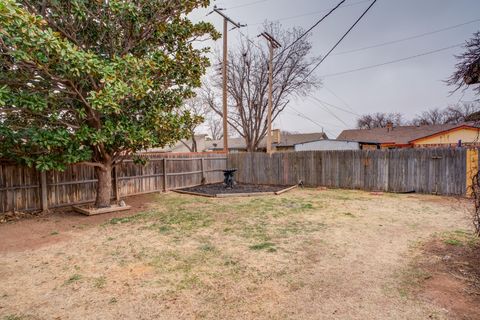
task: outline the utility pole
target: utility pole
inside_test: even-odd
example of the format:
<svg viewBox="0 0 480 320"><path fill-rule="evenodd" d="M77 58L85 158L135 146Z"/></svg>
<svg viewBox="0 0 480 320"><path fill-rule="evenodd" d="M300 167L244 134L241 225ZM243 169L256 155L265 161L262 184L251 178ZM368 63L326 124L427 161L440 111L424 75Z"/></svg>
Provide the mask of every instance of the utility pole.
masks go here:
<svg viewBox="0 0 480 320"><path fill-rule="evenodd" d="M223 86L223 97L222 101L223 105L223 137L224 147L223 151L228 154L228 126L227 115L228 111L227 104L228 92L227 94L228 58L228 23L230 23L234 26L231 30L236 28L240 28L246 26L235 22L227 16L221 11L225 10L225 9L214 6L213 11L208 14L215 12L223 17L223 64L222 68Z"/></svg>
<svg viewBox="0 0 480 320"><path fill-rule="evenodd" d="M258 35L264 37L268 41L269 45L270 58L269 59L269 79L268 102L267 126L267 153L270 154L272 153L272 119L273 97L273 66L274 50L281 47L280 43L272 36L268 32L264 32Z"/></svg>

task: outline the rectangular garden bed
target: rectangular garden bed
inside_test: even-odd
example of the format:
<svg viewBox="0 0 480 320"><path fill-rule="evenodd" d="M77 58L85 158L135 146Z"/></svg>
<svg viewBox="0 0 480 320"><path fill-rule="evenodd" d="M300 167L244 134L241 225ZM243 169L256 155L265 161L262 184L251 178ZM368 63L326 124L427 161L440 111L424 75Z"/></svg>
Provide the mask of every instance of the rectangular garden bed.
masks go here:
<svg viewBox="0 0 480 320"><path fill-rule="evenodd" d="M83 214L89 216L108 213L120 211L130 210L132 206L120 206L115 204L109 207L105 208L84 207L74 206L72 207L75 211Z"/></svg>
<svg viewBox="0 0 480 320"><path fill-rule="evenodd" d="M216 184L210 184L197 186L178 190L174 191L176 192L186 194L208 197L216 197L220 198L229 197L243 197L265 195L277 195L296 188L296 186L278 186L267 185L245 184L237 184L232 188L227 189L223 183L218 183Z"/></svg>

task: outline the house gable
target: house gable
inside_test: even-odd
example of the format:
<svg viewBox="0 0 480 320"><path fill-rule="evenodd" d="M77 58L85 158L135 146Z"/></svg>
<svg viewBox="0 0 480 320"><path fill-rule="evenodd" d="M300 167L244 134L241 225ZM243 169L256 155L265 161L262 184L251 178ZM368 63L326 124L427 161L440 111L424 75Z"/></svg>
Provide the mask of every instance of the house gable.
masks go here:
<svg viewBox="0 0 480 320"><path fill-rule="evenodd" d="M471 144L472 143L480 143L480 129L470 126L464 125L458 127L447 130L423 137L410 141L413 146L434 145L442 145L447 144L452 145L456 144L460 141L463 143Z"/></svg>

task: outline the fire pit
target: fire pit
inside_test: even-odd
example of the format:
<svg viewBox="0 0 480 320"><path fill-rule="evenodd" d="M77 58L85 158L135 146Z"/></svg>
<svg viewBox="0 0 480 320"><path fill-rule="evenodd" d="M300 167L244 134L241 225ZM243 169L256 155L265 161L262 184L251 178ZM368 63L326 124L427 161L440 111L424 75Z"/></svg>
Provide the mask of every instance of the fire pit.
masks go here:
<svg viewBox="0 0 480 320"><path fill-rule="evenodd" d="M235 183L234 179L234 175L237 170L238 169L225 169L227 170L223 170L224 176L224 182L225 186L227 189L231 189L233 188Z"/></svg>

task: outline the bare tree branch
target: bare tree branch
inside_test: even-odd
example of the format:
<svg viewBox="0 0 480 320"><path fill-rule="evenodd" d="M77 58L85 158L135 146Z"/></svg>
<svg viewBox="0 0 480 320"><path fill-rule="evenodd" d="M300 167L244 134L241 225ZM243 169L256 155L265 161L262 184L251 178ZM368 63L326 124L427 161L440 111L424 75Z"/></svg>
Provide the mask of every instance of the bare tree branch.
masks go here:
<svg viewBox="0 0 480 320"><path fill-rule="evenodd" d="M447 84L455 87L454 92L462 88L466 89L470 85L476 94L480 94L480 31L476 31L473 35L471 39L467 40L464 47L466 52L455 56L458 61L455 67L456 71L446 80Z"/></svg>
<svg viewBox="0 0 480 320"><path fill-rule="evenodd" d="M245 139L248 151L255 151L267 133L268 89L268 66L269 56L268 49L263 41L257 46L246 40L242 40L239 47L229 52L228 79L228 123L237 133ZM306 36L283 52L280 47L273 63L273 96L272 119L276 119L292 99L306 96L308 92L320 85L320 81L314 77L304 81L306 75L319 60L319 57L310 57L312 47L310 42ZM221 78L215 76L204 87L207 104L220 116L224 116L220 101L222 85ZM298 28L284 30L279 23L265 23L264 28L278 40L284 48L294 42L303 31ZM219 56L218 62L222 63ZM264 49L260 49L262 45Z"/></svg>

